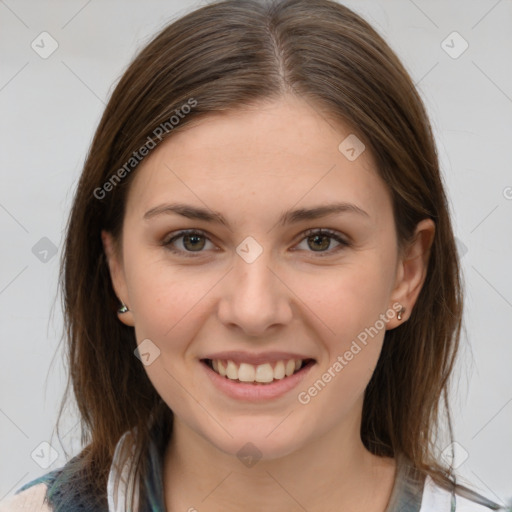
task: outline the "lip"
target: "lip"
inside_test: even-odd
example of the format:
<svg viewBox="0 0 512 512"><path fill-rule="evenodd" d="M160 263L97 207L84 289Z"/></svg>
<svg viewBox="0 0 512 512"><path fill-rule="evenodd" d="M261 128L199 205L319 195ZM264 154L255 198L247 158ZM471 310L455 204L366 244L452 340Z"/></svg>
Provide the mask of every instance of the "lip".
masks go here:
<svg viewBox="0 0 512 512"><path fill-rule="evenodd" d="M292 359L299 359L303 360L310 359L315 359L309 355L306 355L288 352L275 352L255 353L251 353L240 351L225 351L205 355L200 359L221 360L231 360L237 364L244 363L248 363L253 365L257 365L281 360L286 361Z"/></svg>
<svg viewBox="0 0 512 512"><path fill-rule="evenodd" d="M250 383L237 382L222 376L218 374L205 363L204 360L200 360L200 365L204 370L214 386L230 398L252 402L259 402L279 398L298 386L300 382L304 379L311 369L317 362L310 358L302 358L303 359L310 359L309 363L292 375L268 384ZM298 356L297 359L302 359Z"/></svg>

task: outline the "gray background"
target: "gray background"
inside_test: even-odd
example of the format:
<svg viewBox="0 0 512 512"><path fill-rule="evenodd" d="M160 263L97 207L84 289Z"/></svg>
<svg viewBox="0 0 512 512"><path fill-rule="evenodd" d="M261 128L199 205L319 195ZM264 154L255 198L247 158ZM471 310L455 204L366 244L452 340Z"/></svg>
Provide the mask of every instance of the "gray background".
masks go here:
<svg viewBox="0 0 512 512"><path fill-rule="evenodd" d="M0 169L1 175L0 204L1 254L0 277L0 444L0 499L36 477L63 465L67 460L54 430L57 410L66 379L59 344L63 319L57 287L58 265L66 221L74 191L88 147L107 100L115 84L137 50L171 19L206 2L82 0L78 1L0 0ZM372 1L362 0L343 2L363 15L381 32L401 58L417 84L431 116L453 213L466 284L466 335L453 390L456 461L461 476L483 494L501 503L512 496L512 346L510 333L512 313L512 226L512 178L510 153L512 139L512 1L508 0L402 0ZM69 409L62 428L64 446L72 456L80 449L76 413ZM56 51L45 60L31 48L32 41L42 46L40 33L47 30L59 45ZM456 31L470 46L459 56L465 42L451 32ZM57 457L48 468L54 453L44 442L51 444Z"/></svg>

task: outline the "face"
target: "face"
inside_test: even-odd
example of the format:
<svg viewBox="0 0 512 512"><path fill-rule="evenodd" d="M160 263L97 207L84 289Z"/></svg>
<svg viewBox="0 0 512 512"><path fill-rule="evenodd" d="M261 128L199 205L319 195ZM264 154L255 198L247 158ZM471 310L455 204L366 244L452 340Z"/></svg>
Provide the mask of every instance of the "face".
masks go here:
<svg viewBox="0 0 512 512"><path fill-rule="evenodd" d="M122 254L115 253L109 233L102 233L115 292L131 310L118 318L135 329L136 339L146 360L145 369L157 392L174 412L177 425L192 432L226 454L235 454L249 441L268 459L294 452L330 432L358 432L364 392L378 360L385 333L407 319L423 281L432 226L425 221L418 229L418 241L403 254L398 251L390 194L377 173L368 149L356 158L340 144L352 132L348 127L330 122L301 100L288 97L234 112L210 115L164 141L139 165L129 191L122 235ZM407 309L400 322L396 317L401 305Z"/></svg>

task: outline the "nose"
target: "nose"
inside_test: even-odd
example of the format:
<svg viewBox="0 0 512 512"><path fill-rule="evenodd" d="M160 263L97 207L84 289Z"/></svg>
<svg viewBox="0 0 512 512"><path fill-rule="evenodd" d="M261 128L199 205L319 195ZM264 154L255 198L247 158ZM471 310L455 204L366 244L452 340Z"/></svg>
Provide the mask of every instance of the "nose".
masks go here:
<svg viewBox="0 0 512 512"><path fill-rule="evenodd" d="M283 281L283 276L279 275L279 270L273 270L268 252L264 251L255 261L249 263L236 254L234 261L234 266L226 277L218 307L218 315L221 322L229 328L237 328L248 336L254 337L263 336L272 328L276 329L289 323L292 318L292 309L290 301L293 294Z"/></svg>

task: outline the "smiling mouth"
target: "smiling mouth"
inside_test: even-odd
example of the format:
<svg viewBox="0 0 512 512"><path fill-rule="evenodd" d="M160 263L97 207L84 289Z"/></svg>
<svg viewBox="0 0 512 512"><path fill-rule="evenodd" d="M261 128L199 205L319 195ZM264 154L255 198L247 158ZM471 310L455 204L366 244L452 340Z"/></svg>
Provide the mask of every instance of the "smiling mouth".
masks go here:
<svg viewBox="0 0 512 512"><path fill-rule="evenodd" d="M208 359L201 359L202 363L207 365L212 371L225 378L238 383L261 384L270 384L277 381L285 379L299 372L305 368L315 363L315 359L294 359L274 361L257 365L246 363L236 363L232 360Z"/></svg>

